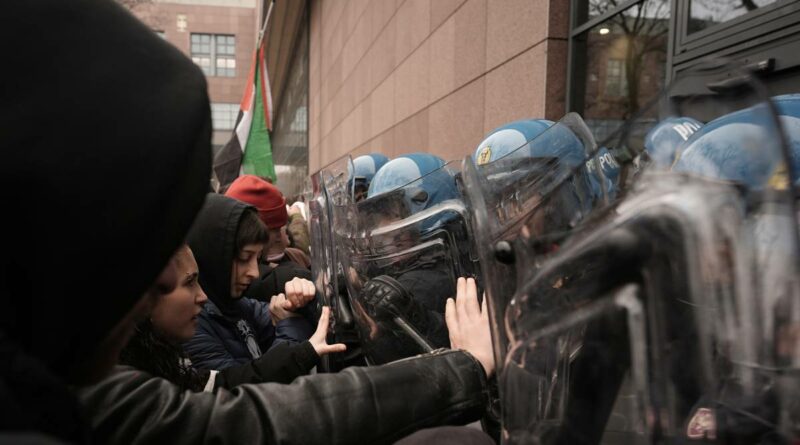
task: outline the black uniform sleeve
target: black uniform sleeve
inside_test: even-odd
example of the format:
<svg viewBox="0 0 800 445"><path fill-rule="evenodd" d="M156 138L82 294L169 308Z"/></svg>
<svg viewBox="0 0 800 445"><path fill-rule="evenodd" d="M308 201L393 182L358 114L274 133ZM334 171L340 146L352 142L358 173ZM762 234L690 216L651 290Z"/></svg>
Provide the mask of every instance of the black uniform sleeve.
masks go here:
<svg viewBox="0 0 800 445"><path fill-rule="evenodd" d="M92 425L94 442L107 444L168 443L172 445L213 443L217 444L252 443L264 444L323 443L330 445L350 443L389 444L419 429L443 424L464 424L477 420L484 412L486 400L486 379L482 366L470 355L462 351L442 351L371 368L351 367L337 374L319 374L300 378L290 385L270 383L237 386L230 391L221 389L213 393L183 391L168 381L131 368L122 368L100 383L78 392Z"/></svg>
<svg viewBox="0 0 800 445"><path fill-rule="evenodd" d="M228 368L220 371L215 380L215 388L223 388L230 389L238 385L249 383L264 383L271 382L289 384L299 376L307 375L310 370L319 363L319 357L310 342L306 341L299 344L280 343L271 348L259 358L244 365Z"/></svg>

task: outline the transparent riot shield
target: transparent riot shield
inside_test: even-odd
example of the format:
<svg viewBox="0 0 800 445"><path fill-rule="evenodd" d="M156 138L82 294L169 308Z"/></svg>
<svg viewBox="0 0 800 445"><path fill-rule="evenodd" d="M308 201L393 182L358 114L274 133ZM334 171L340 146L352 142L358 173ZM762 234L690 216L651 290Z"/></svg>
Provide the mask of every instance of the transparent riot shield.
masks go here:
<svg viewBox="0 0 800 445"><path fill-rule="evenodd" d="M336 267L337 263L333 240L333 201L344 199L348 194L347 172L352 170L352 160L348 155L321 169L322 170L311 176L310 196L308 198L309 214L309 224L311 239L312 274L317 290L323 297L327 305L333 305L332 296L338 292Z"/></svg>
<svg viewBox="0 0 800 445"><path fill-rule="evenodd" d="M706 125L677 148L681 158L670 168L627 165L630 173L614 199L589 200L589 207L581 207L564 188L576 194L586 169L565 161L535 170L544 149L536 150L536 138L508 164L476 166L467 159L466 191L473 209L475 233L482 248L481 263L491 312L503 418L502 435L504 443L687 443L791 443L798 435L798 276L797 219L785 137L775 110L755 80L727 65L717 64L687 75L655 105L664 110L663 116L692 116ZM600 145L642 153L641 140L628 124ZM586 161L596 157L591 144L584 144ZM519 189L510 187L505 178L514 177ZM556 144L544 137L537 144Z"/></svg>
<svg viewBox="0 0 800 445"><path fill-rule="evenodd" d="M351 303L361 334L362 344L371 363L384 363L450 345L444 315L446 298L455 296L455 280L461 276L476 276L478 267L467 212L458 182L460 174L455 164L448 164L410 183L358 203L357 208L344 206L339 211L336 227L338 250L346 271L345 276Z"/></svg>
<svg viewBox="0 0 800 445"><path fill-rule="evenodd" d="M330 326L332 341L346 344L348 348L346 353L323 357L322 370L335 371L354 364L362 364L357 331L355 327L353 314L347 299L341 264L335 242L334 233L334 223L338 209L350 205L352 194L352 182L349 178L352 171L352 160L348 155L323 168L310 178L309 195L307 199L309 210L309 223L311 242L312 277L318 292L331 308L333 315Z"/></svg>
<svg viewBox="0 0 800 445"><path fill-rule="evenodd" d="M587 168L597 161L591 157L597 144L580 116L571 112L535 139L527 142L506 156L491 163L478 166L470 159L464 160L466 197L471 209L474 222L477 245L488 248L479 249L482 271L487 293L498 307L505 307L517 288L535 274L541 259L557 251L561 245L593 210L606 202L602 170L597 168L591 171ZM502 329L495 334L497 360L501 362L507 346ZM502 326L501 320L496 320L495 326ZM593 180L593 174L602 180Z"/></svg>

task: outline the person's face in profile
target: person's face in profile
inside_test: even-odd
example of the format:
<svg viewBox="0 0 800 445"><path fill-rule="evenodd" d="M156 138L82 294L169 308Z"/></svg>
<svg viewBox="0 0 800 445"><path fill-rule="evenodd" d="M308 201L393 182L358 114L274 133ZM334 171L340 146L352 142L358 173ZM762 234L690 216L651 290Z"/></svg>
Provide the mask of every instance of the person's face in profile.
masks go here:
<svg viewBox="0 0 800 445"><path fill-rule="evenodd" d="M173 258L177 272L178 283L173 291L160 296L157 300L150 316L151 321L156 330L169 341L179 343L190 340L194 335L197 323L197 317L207 301L207 297L200 285L198 280L199 272L197 264L189 247L185 245L178 250Z"/></svg>
<svg viewBox="0 0 800 445"><path fill-rule="evenodd" d="M259 276L258 259L261 256L263 248L263 244L254 243L246 245L239 251L232 264L231 283L231 297L235 299L240 298L249 285Z"/></svg>

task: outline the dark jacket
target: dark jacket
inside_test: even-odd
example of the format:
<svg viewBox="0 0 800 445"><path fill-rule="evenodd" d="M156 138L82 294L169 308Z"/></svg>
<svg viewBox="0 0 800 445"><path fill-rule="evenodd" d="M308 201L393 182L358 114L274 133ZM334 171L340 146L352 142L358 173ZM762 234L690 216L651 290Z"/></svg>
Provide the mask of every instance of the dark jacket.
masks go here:
<svg viewBox="0 0 800 445"><path fill-rule="evenodd" d="M81 391L81 399L91 414L95 443L113 444L168 443L172 445L213 443L291 444L298 443L337 445L358 443L371 444L391 443L421 428L445 424L464 424L478 419L484 411L487 396L483 368L469 354L459 351L441 351L436 353L370 368L351 367L337 374L319 374L300 378L290 385L271 384L241 385L230 391L218 390L215 394L183 392L167 381L130 368L119 368L116 373L99 384Z"/></svg>
<svg viewBox="0 0 800 445"><path fill-rule="evenodd" d="M287 259L278 263L259 263L260 277L251 284L244 292L244 296L261 301L269 302L272 296L285 292L285 284L295 278L302 278L311 281L312 277L310 270L297 264Z"/></svg>
<svg viewBox="0 0 800 445"><path fill-rule="evenodd" d="M252 361L244 365L230 367L220 371L215 380L214 389L224 388L231 389L241 384L264 383L290 383L300 376L307 375L313 367L319 364L320 358L309 341L297 344L280 343L274 346L258 359Z"/></svg>
<svg viewBox="0 0 800 445"><path fill-rule="evenodd" d="M306 319L299 317L284 319L275 327L272 323L267 303L245 298L230 298L231 268L234 258L236 233L244 211L254 211L251 206L223 195L209 194L206 202L188 236L188 242L198 263L200 283L209 299L198 318L198 326L194 337L184 345L185 351L196 368L220 370L233 366L244 364L259 357L277 342L301 342L309 338L313 332L313 327Z"/></svg>
<svg viewBox="0 0 800 445"><path fill-rule="evenodd" d="M203 369L223 370L229 367L248 363L281 342L298 343L314 334L309 323L305 318L290 318L280 321L276 327L272 324L267 304L247 298L238 299L235 306L239 312L238 316L225 316L212 302L208 302L198 317L198 324L194 337L183 345L194 366ZM256 356L249 350L241 325L242 321L246 323L259 347L260 354Z"/></svg>
<svg viewBox="0 0 800 445"><path fill-rule="evenodd" d="M162 336L148 320L138 325L135 333L121 353L119 363L125 366L134 367L157 377L161 377L171 381L183 389L194 391L207 391L222 387L229 389L241 384L273 382L280 383L290 383L299 376L307 375L313 367L320 363L320 358L309 341L297 344L280 343L267 351L257 359L242 365L230 367L220 371L196 369L186 358L182 348L173 344Z"/></svg>
<svg viewBox="0 0 800 445"><path fill-rule="evenodd" d="M9 217L3 223L0 262L0 442L19 431L44 434L77 444L88 438L77 400L68 385L89 376L82 368L108 334L138 302L180 244L203 201L209 183L211 156L211 119L204 75L192 61L112 0L33 0L1 3L0 10L0 48L8 66L24 67L0 72L0 197ZM42 267L48 253L67 259L56 267Z"/></svg>

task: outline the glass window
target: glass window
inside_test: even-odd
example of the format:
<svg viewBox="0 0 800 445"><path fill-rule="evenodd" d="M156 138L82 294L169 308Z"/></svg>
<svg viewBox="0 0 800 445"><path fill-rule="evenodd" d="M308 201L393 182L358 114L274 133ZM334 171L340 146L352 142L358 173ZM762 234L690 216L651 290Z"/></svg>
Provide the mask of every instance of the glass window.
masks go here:
<svg viewBox="0 0 800 445"><path fill-rule="evenodd" d="M613 11L619 8L619 4L624 2L621 0L578 0L573 3L576 10L576 25L581 25L605 14Z"/></svg>
<svg viewBox="0 0 800 445"><path fill-rule="evenodd" d="M308 105L309 89L308 66L309 47L307 22L298 34L297 50L290 55L289 66L283 90L283 95L279 105L274 114L273 129L271 135L273 154L279 186L286 196L291 196L302 193L309 173L308 168Z"/></svg>
<svg viewBox="0 0 800 445"><path fill-rule="evenodd" d="M213 130L231 130L234 128L239 111L239 104L233 103L211 103L212 119Z"/></svg>
<svg viewBox="0 0 800 445"><path fill-rule="evenodd" d="M570 109L581 114L597 139L601 141L622 123L635 115L657 97L664 86L666 68L670 14L670 0L645 0L572 38L573 52L573 71L570 89ZM654 116L641 116L641 124L647 126L653 121Z"/></svg>
<svg viewBox="0 0 800 445"><path fill-rule="evenodd" d="M608 59L606 70L606 95L611 96L623 96L627 89L626 74L624 66L625 61L621 59Z"/></svg>
<svg viewBox="0 0 800 445"><path fill-rule="evenodd" d="M203 71L207 76L236 77L235 45L235 36L229 35L201 34L193 33L190 40L191 44L191 55L192 59Z"/></svg>
<svg viewBox="0 0 800 445"><path fill-rule="evenodd" d="M688 28L690 34L706 29L720 23L726 22L738 17L758 10L773 3L777 3L780 0L690 0L690 14Z"/></svg>

